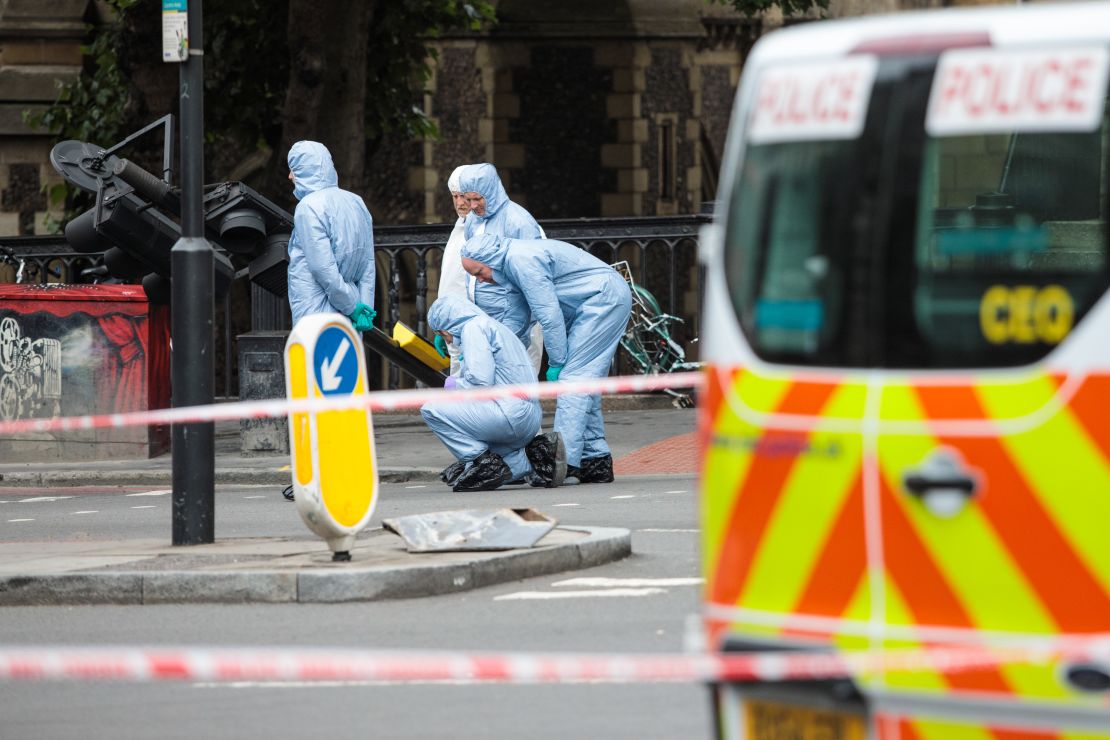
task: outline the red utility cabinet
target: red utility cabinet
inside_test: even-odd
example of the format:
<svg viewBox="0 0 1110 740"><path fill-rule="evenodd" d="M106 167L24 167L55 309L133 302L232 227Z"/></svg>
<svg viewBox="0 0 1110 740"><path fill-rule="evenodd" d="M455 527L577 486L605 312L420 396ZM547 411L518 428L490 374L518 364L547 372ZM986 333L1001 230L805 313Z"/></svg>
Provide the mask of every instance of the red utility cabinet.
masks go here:
<svg viewBox="0 0 1110 740"><path fill-rule="evenodd" d="M170 406L170 324L168 307L150 304L140 285L0 285L0 420L129 412ZM0 437L0 460L7 462L54 460L63 461L150 457L169 450L169 428L162 425L24 434Z"/></svg>

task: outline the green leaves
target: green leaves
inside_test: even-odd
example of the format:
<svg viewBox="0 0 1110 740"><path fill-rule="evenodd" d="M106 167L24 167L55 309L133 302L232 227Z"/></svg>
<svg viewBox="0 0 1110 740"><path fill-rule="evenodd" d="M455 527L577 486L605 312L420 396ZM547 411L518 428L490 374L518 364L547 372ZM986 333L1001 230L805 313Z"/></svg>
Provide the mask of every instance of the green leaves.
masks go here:
<svg viewBox="0 0 1110 740"><path fill-rule="evenodd" d="M398 132L414 138L439 136L437 129L418 103L423 90L415 88L414 81L425 82L430 78L434 54L427 42L447 32L480 30L482 24L496 20L491 2L456 0L409 0L403 3L383 2L370 31L370 48L374 50L369 59L368 82L367 136L373 143L386 134Z"/></svg>
<svg viewBox="0 0 1110 740"><path fill-rule="evenodd" d="M108 145L119 138L130 93L130 86L121 73L117 58L125 43L122 19L128 9L141 0L107 0L107 4L115 8L120 16L120 22L103 27L90 44L81 48L87 59L83 73L72 84L58 83L58 96L53 104L40 113L24 111L23 118L28 125L55 133L62 139L75 139Z"/></svg>
<svg viewBox="0 0 1110 740"><path fill-rule="evenodd" d="M289 0L221 0L204 4L206 167L220 178L255 151L278 149L282 140L284 106L294 54L289 51ZM72 83L59 85L56 101L44 109L24 112L25 122L59 137L110 146L134 130L176 108L176 98L168 87L177 73L175 65L166 65L160 59L160 0L103 0L115 19L90 30L91 41L82 48L84 59L82 74ZM487 0L380 0L366 30L369 46L364 127L370 155L387 132L411 138L435 137L438 132L422 108L423 84L429 79L434 56L428 43L442 34L475 31L495 20L493 4ZM85 196L68 189L64 198L72 210ZM161 157L156 144L148 155Z"/></svg>
<svg viewBox="0 0 1110 740"><path fill-rule="evenodd" d="M91 43L81 48L86 60L82 74L71 83L56 82L58 93L54 103L39 112L24 110L21 117L27 125L55 134L59 140L74 139L108 146L126 134L125 119L130 99L131 87L121 70L118 58L126 43L124 20L129 9L142 0L104 0L117 14L117 22L101 28ZM67 183L44 187L52 211L64 205L64 221L86 207L87 195ZM61 223L48 216L45 224L48 232L60 231Z"/></svg>
<svg viewBox="0 0 1110 740"><path fill-rule="evenodd" d="M788 16L805 13L812 8L826 10L829 5L829 0L708 0L709 2L723 5L730 6L749 17L755 16L776 6L780 8L784 16Z"/></svg>

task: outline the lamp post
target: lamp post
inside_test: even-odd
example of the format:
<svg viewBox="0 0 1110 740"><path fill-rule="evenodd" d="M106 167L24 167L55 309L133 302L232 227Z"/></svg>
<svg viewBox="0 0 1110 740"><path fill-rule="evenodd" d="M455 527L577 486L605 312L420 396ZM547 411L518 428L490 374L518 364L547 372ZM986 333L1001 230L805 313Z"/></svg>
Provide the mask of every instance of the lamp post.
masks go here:
<svg viewBox="0 0 1110 740"><path fill-rule="evenodd" d="M170 3L179 9L187 3L187 34L182 52L180 75L181 238L173 246L171 254L172 295L172 351L171 370L174 408L212 403L214 381L213 338L214 308L213 300L214 262L212 247L204 237L203 192L203 37L201 0L164 0L163 9ZM172 541L174 545L190 545L214 542L214 423L174 424L172 432Z"/></svg>

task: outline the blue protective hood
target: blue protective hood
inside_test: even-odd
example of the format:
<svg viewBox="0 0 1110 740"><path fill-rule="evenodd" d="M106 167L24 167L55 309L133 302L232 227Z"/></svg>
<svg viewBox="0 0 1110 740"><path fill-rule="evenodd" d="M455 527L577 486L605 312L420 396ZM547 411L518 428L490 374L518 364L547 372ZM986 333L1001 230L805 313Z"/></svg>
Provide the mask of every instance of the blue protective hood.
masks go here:
<svg viewBox="0 0 1110 740"><path fill-rule="evenodd" d="M470 301L460 297L451 295L444 295L435 300L427 313L428 325L434 330L447 331L457 338L460 334L463 326L470 320L477 316L485 315L483 311Z"/></svg>
<svg viewBox="0 0 1110 740"><path fill-rule="evenodd" d="M292 146L287 157L288 166L294 177L294 196L299 200L311 193L327 188L338 187L338 176L329 151L324 145L313 141L299 141Z"/></svg>
<svg viewBox="0 0 1110 740"><path fill-rule="evenodd" d="M461 253L462 257L468 258L488 266L496 272L502 272L508 248L512 240L492 234L481 234L473 237L464 244Z"/></svg>
<svg viewBox="0 0 1110 740"><path fill-rule="evenodd" d="M502 209L510 201L493 164L483 163L472 165L467 165L460 175L460 192L477 192L486 200L486 213L482 216L474 215L479 220L488 219Z"/></svg>

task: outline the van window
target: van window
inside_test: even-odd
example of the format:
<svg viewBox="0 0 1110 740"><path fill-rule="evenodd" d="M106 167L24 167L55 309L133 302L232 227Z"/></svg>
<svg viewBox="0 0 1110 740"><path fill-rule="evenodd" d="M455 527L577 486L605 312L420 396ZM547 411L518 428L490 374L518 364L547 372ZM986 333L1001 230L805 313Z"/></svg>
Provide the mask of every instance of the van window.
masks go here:
<svg viewBox="0 0 1110 740"><path fill-rule="evenodd" d="M929 137L924 120L937 56L882 60L862 135L850 140L749 143L729 197L725 260L726 277L741 328L754 351L769 362L837 367L969 368L1023 365L1038 360L1058 344L1109 286L1106 230L1107 154L1105 122L1100 131L1076 133L1014 133Z"/></svg>
<svg viewBox="0 0 1110 740"><path fill-rule="evenodd" d="M1077 320L1107 288L1106 238L1104 200L1105 159L1100 132L1095 133L978 135L927 140L924 145L915 254L914 316L934 366L1021 364L1037 360L1066 337Z"/></svg>
<svg viewBox="0 0 1110 740"><path fill-rule="evenodd" d="M858 154L852 141L769 144L752 148L742 174L736 216L733 220L732 242L742 247L729 254L726 267L738 290L733 296L740 299L738 308L750 340L766 355L807 357L826 362L836 357L844 298L846 246L849 242L844 215L851 210L837 205L837 173L847 171Z"/></svg>

